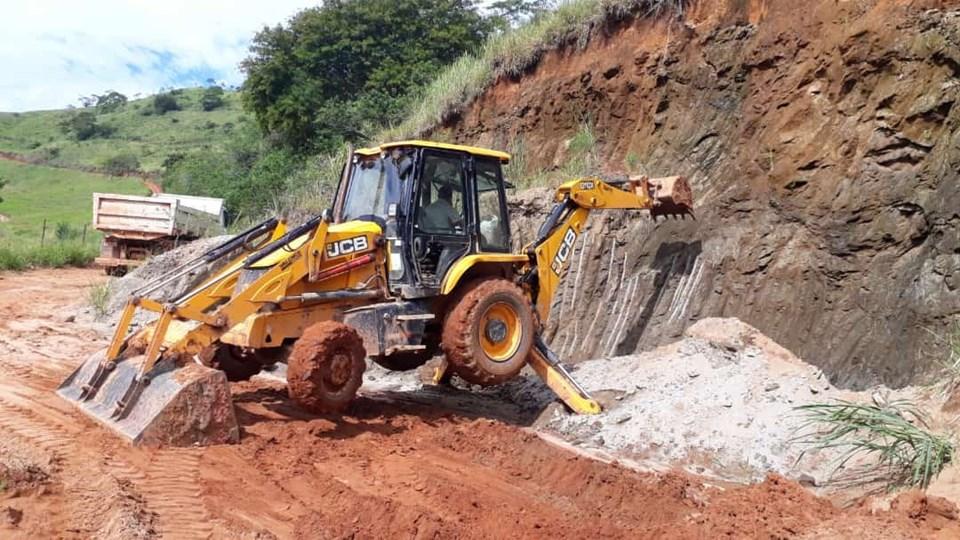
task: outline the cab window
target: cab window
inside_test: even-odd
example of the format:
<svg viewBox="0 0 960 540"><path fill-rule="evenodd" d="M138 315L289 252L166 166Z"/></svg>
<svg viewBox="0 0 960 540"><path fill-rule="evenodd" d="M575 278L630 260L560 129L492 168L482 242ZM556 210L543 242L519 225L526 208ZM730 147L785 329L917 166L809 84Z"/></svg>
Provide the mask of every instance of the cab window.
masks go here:
<svg viewBox="0 0 960 540"><path fill-rule="evenodd" d="M422 232L441 235L464 235L465 221L464 176L460 157L437 154L425 154L423 162L423 172L421 176L419 210L417 216L417 226Z"/></svg>
<svg viewBox="0 0 960 540"><path fill-rule="evenodd" d="M377 216L385 219L389 204L397 202L399 197L399 184L397 164L393 158L382 159L378 157L374 158L359 159L353 165L342 210L342 221L348 221L364 216Z"/></svg>
<svg viewBox="0 0 960 540"><path fill-rule="evenodd" d="M476 179L478 194L477 200L480 234L480 246L482 250L489 251L506 252L510 251L510 244L503 186L499 164L490 160L476 160Z"/></svg>

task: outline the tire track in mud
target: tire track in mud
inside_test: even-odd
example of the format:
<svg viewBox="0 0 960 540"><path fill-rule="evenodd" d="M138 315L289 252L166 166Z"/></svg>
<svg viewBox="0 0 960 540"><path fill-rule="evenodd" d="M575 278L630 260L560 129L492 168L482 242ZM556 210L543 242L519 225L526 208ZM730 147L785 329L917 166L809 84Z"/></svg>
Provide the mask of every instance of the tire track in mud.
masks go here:
<svg viewBox="0 0 960 540"><path fill-rule="evenodd" d="M148 506L158 514L160 531L164 539L193 539L210 538L214 530L203 500L202 489L199 481L200 451L192 449L172 449L168 450L155 450L144 477L139 485L147 501Z"/></svg>
<svg viewBox="0 0 960 540"><path fill-rule="evenodd" d="M180 539L209 538L214 532L203 501L199 480L200 451L191 449L153 450L147 467L138 466L115 450L83 445L83 437L87 420L70 415L75 424L49 419L0 395L0 431L17 435L54 457L62 466L64 477L71 476L71 488L66 490L71 502L70 516L90 516L92 501L104 500L111 491L120 496L138 498L155 518L158 531L163 538ZM116 486L104 485L103 477L115 481Z"/></svg>
<svg viewBox="0 0 960 540"><path fill-rule="evenodd" d="M96 535L100 528L94 526L105 509L94 503L107 501L109 495L126 496L121 485L111 485L105 481L105 472L98 467L91 467L91 463L97 463L85 452L78 452L76 443L70 434L40 418L38 414L0 396L0 429L3 433L20 439L50 456L57 465L57 473L61 478L68 509L59 528L74 533Z"/></svg>

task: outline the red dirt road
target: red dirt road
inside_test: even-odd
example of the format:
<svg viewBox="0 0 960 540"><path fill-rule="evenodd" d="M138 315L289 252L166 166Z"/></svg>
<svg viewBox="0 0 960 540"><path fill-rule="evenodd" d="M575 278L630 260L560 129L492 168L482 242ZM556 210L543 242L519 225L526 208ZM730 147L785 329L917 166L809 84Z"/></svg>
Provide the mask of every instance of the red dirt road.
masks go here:
<svg viewBox="0 0 960 540"><path fill-rule="evenodd" d="M755 486L719 488L682 473L640 473L583 457L550 444L523 428L371 393L360 398L342 416L314 416L296 410L279 384L255 381L235 385L233 391L243 432L240 445L176 450L130 448L52 393L59 381L87 355L106 344L102 333L89 325L65 321L68 305L85 299L87 286L101 278L95 270L59 270L0 275L0 508L1 538L491 538L715 538L723 536L754 538L827 538L855 536L874 538L954 538L960 535L953 506L917 494L900 498L891 511L873 515L865 509L840 510L793 483L775 477Z"/></svg>

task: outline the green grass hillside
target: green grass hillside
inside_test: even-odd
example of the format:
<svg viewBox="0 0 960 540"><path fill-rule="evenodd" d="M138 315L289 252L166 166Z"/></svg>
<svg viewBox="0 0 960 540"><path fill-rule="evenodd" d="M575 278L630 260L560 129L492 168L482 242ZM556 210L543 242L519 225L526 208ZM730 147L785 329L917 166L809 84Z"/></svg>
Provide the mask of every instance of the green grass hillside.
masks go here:
<svg viewBox="0 0 960 540"><path fill-rule="evenodd" d="M0 192L4 202L0 202L0 247L20 247L39 243L43 221L47 219L47 240L56 239L57 224L66 224L73 232L82 231L83 225L92 223L92 192L103 192L139 195L148 195L148 189L136 178L113 178L101 175L0 160L0 177L6 180L7 184ZM98 236L88 229L87 242L95 242Z"/></svg>
<svg viewBox="0 0 960 540"><path fill-rule="evenodd" d="M81 111L96 112L95 108L68 110L39 111L22 113L0 113L0 151L15 153L34 161L65 167L100 168L110 159L122 155L133 155L138 159L140 171L159 171L165 159L172 154L205 149L221 149L241 123L253 121L242 114L239 93L227 91L223 96L224 106L208 112L203 111L200 104L203 89L194 88L174 91L176 99L182 110L167 112L161 115L155 113L153 97L130 101L113 112L97 114L96 123L116 130L108 137L76 141L60 128L61 120Z"/></svg>

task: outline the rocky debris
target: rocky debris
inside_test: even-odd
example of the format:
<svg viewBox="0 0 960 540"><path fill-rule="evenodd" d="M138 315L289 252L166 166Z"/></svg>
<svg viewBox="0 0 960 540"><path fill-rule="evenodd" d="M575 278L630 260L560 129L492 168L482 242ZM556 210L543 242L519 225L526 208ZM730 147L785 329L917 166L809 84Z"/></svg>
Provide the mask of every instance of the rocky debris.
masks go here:
<svg viewBox="0 0 960 540"><path fill-rule="evenodd" d="M794 407L840 399L869 402L870 394L839 390L828 383L817 367L809 365L750 326L735 319L704 319L691 326L680 341L642 354L582 361L572 375L604 403L605 412L598 416L571 415L559 406L550 406L555 396L537 380L529 377L499 389L502 396L544 411L535 425L583 448L591 448L654 468L680 465L693 472L739 482L761 481L770 471L816 486L826 485L835 469L839 452L803 452L808 448L795 442L801 434L802 419Z"/></svg>

